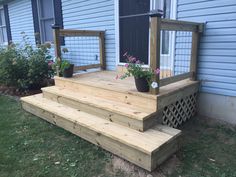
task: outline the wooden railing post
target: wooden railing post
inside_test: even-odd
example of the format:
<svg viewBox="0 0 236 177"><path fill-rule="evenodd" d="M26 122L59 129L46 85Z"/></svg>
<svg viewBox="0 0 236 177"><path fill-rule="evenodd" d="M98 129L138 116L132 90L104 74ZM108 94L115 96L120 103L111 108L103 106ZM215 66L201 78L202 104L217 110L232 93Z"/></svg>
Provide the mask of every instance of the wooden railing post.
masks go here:
<svg viewBox="0 0 236 177"><path fill-rule="evenodd" d="M191 57L190 70L191 74L192 74L190 79L192 80L196 80L197 78L197 65L198 51L199 39L200 35L199 32L195 31L197 32L192 32L192 42L191 53Z"/></svg>
<svg viewBox="0 0 236 177"><path fill-rule="evenodd" d="M55 50L55 57L60 58L61 58L61 53L60 38L60 27L56 25L53 25L52 27L53 31L54 43L55 48L54 46Z"/></svg>
<svg viewBox="0 0 236 177"><path fill-rule="evenodd" d="M55 56L57 60L58 64L56 70L57 70L56 73L57 71L57 76L59 76L59 73L61 61L61 53L60 38L60 27L58 25L54 24L55 25L52 25L53 32L54 42L54 48Z"/></svg>
<svg viewBox="0 0 236 177"><path fill-rule="evenodd" d="M161 51L160 47L161 47L160 43L161 29L161 18L162 14L160 12L156 11L151 11L150 14L151 19L150 26L150 67L153 71L160 67L160 61ZM150 93L155 95L159 93L160 81L160 77L159 75L155 75L152 79L151 83L152 82L156 82L157 83L157 87L153 88L154 87L150 86Z"/></svg>
<svg viewBox="0 0 236 177"><path fill-rule="evenodd" d="M204 30L204 24L201 24L197 26L197 30L192 32L192 38L191 55L190 72L192 73L191 80L197 80L197 63L199 48L200 38Z"/></svg>
<svg viewBox="0 0 236 177"><path fill-rule="evenodd" d="M105 70L106 68L106 63L105 48L105 32L100 32L99 39L99 44L100 58L101 69Z"/></svg>

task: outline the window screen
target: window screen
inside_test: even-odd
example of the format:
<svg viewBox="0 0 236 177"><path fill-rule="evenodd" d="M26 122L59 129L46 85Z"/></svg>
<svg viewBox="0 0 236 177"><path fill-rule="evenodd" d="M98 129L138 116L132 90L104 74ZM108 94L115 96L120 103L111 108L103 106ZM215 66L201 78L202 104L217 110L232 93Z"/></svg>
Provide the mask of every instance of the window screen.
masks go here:
<svg viewBox="0 0 236 177"><path fill-rule="evenodd" d="M7 36L6 21L5 20L4 9L0 9L0 42L1 44L4 43L8 41Z"/></svg>
<svg viewBox="0 0 236 177"><path fill-rule="evenodd" d="M43 43L46 42L52 42L53 40L53 34L52 30L51 25L54 24L54 13L53 0L38 0L38 5L39 11L38 9L39 15L39 20L40 28L41 40Z"/></svg>

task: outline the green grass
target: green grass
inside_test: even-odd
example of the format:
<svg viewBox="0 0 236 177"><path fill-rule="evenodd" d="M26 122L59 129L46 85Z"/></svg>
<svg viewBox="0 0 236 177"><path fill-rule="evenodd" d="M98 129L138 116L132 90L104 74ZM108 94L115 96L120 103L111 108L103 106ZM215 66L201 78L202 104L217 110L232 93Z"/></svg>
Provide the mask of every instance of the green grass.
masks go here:
<svg viewBox="0 0 236 177"><path fill-rule="evenodd" d="M54 177L89 177L104 173L105 166L110 158L109 154L97 147L65 131L22 111L19 103L12 99L6 97L0 96L0 177L41 177L45 176Z"/></svg>
<svg viewBox="0 0 236 177"><path fill-rule="evenodd" d="M180 164L175 171L171 176L199 177L236 177L236 127L231 126L218 123L208 119L209 120L204 119L196 118L187 123L183 128L184 135L183 142L184 145L182 149L177 155L178 159L180 160Z"/></svg>
<svg viewBox="0 0 236 177"><path fill-rule="evenodd" d="M137 171L126 174L121 170L113 171L112 162L112 156L108 153L97 147L64 130L50 124L34 116L23 111L20 106L19 102L11 98L4 96L0 96L0 177L92 177L101 176L103 177L118 176L122 177L131 176L139 177ZM158 173L172 177L236 177L236 128L221 124L205 119L194 118L183 127L183 148L177 153L175 163L171 165L168 161L156 171L152 173L154 177Z"/></svg>

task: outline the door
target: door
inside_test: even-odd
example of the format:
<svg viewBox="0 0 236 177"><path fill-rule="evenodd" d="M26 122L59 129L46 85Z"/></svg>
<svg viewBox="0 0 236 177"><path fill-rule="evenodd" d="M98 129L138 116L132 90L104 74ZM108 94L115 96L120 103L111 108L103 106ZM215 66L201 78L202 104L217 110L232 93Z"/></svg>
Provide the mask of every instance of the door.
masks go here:
<svg viewBox="0 0 236 177"><path fill-rule="evenodd" d="M150 10L150 0L120 0L119 3L119 16L120 38L120 61L121 63L126 62L126 58L122 56L124 55L124 53L128 52L129 54L134 56L146 64L148 64L149 42L149 17L148 13Z"/></svg>
<svg viewBox="0 0 236 177"><path fill-rule="evenodd" d="M149 63L149 17L148 13L150 10L154 10L158 9L163 11L163 18L175 19L176 0L119 0L119 31L120 53L120 57L119 62L122 63L126 62L126 60L123 56L124 53L128 52L129 54L134 56L148 65ZM163 31L161 35L161 65L162 69L166 69L168 74L172 72L173 65L173 61L175 37L175 32Z"/></svg>

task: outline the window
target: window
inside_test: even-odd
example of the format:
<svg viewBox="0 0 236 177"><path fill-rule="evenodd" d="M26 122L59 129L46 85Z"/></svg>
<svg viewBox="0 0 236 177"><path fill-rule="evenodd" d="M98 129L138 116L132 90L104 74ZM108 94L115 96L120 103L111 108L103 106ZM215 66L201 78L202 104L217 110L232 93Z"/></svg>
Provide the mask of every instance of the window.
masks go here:
<svg viewBox="0 0 236 177"><path fill-rule="evenodd" d="M163 18L165 18L170 19L172 15L171 12L171 8L172 10L171 5L172 7L171 1L173 4L173 0L153 0L151 1L152 3L152 9L155 10L153 9L158 9L163 11ZM170 32L168 31L162 31L162 37L161 41L162 47L161 51L163 55L167 55L170 54Z"/></svg>
<svg viewBox="0 0 236 177"><path fill-rule="evenodd" d="M38 0L38 15L40 34L41 42L44 43L49 41L52 42L53 40L52 25L53 23L54 25L54 7L53 0Z"/></svg>
<svg viewBox="0 0 236 177"><path fill-rule="evenodd" d="M8 42L7 33L6 21L5 16L4 10L2 7L0 10L0 44L6 43Z"/></svg>
<svg viewBox="0 0 236 177"><path fill-rule="evenodd" d="M36 33L35 38L36 44L40 43L51 42L53 41L53 37L52 24L56 24L58 26L63 29L63 21L62 8L62 4L61 0L31 0L34 29L35 35ZM64 45L64 38L61 38L61 44Z"/></svg>
<svg viewBox="0 0 236 177"><path fill-rule="evenodd" d="M169 54L170 52L170 32L168 31L163 31L162 34L162 54ZM171 0L165 0L164 2L163 9L164 15L163 13L163 18L167 18L170 19L171 11L170 12L171 6Z"/></svg>

